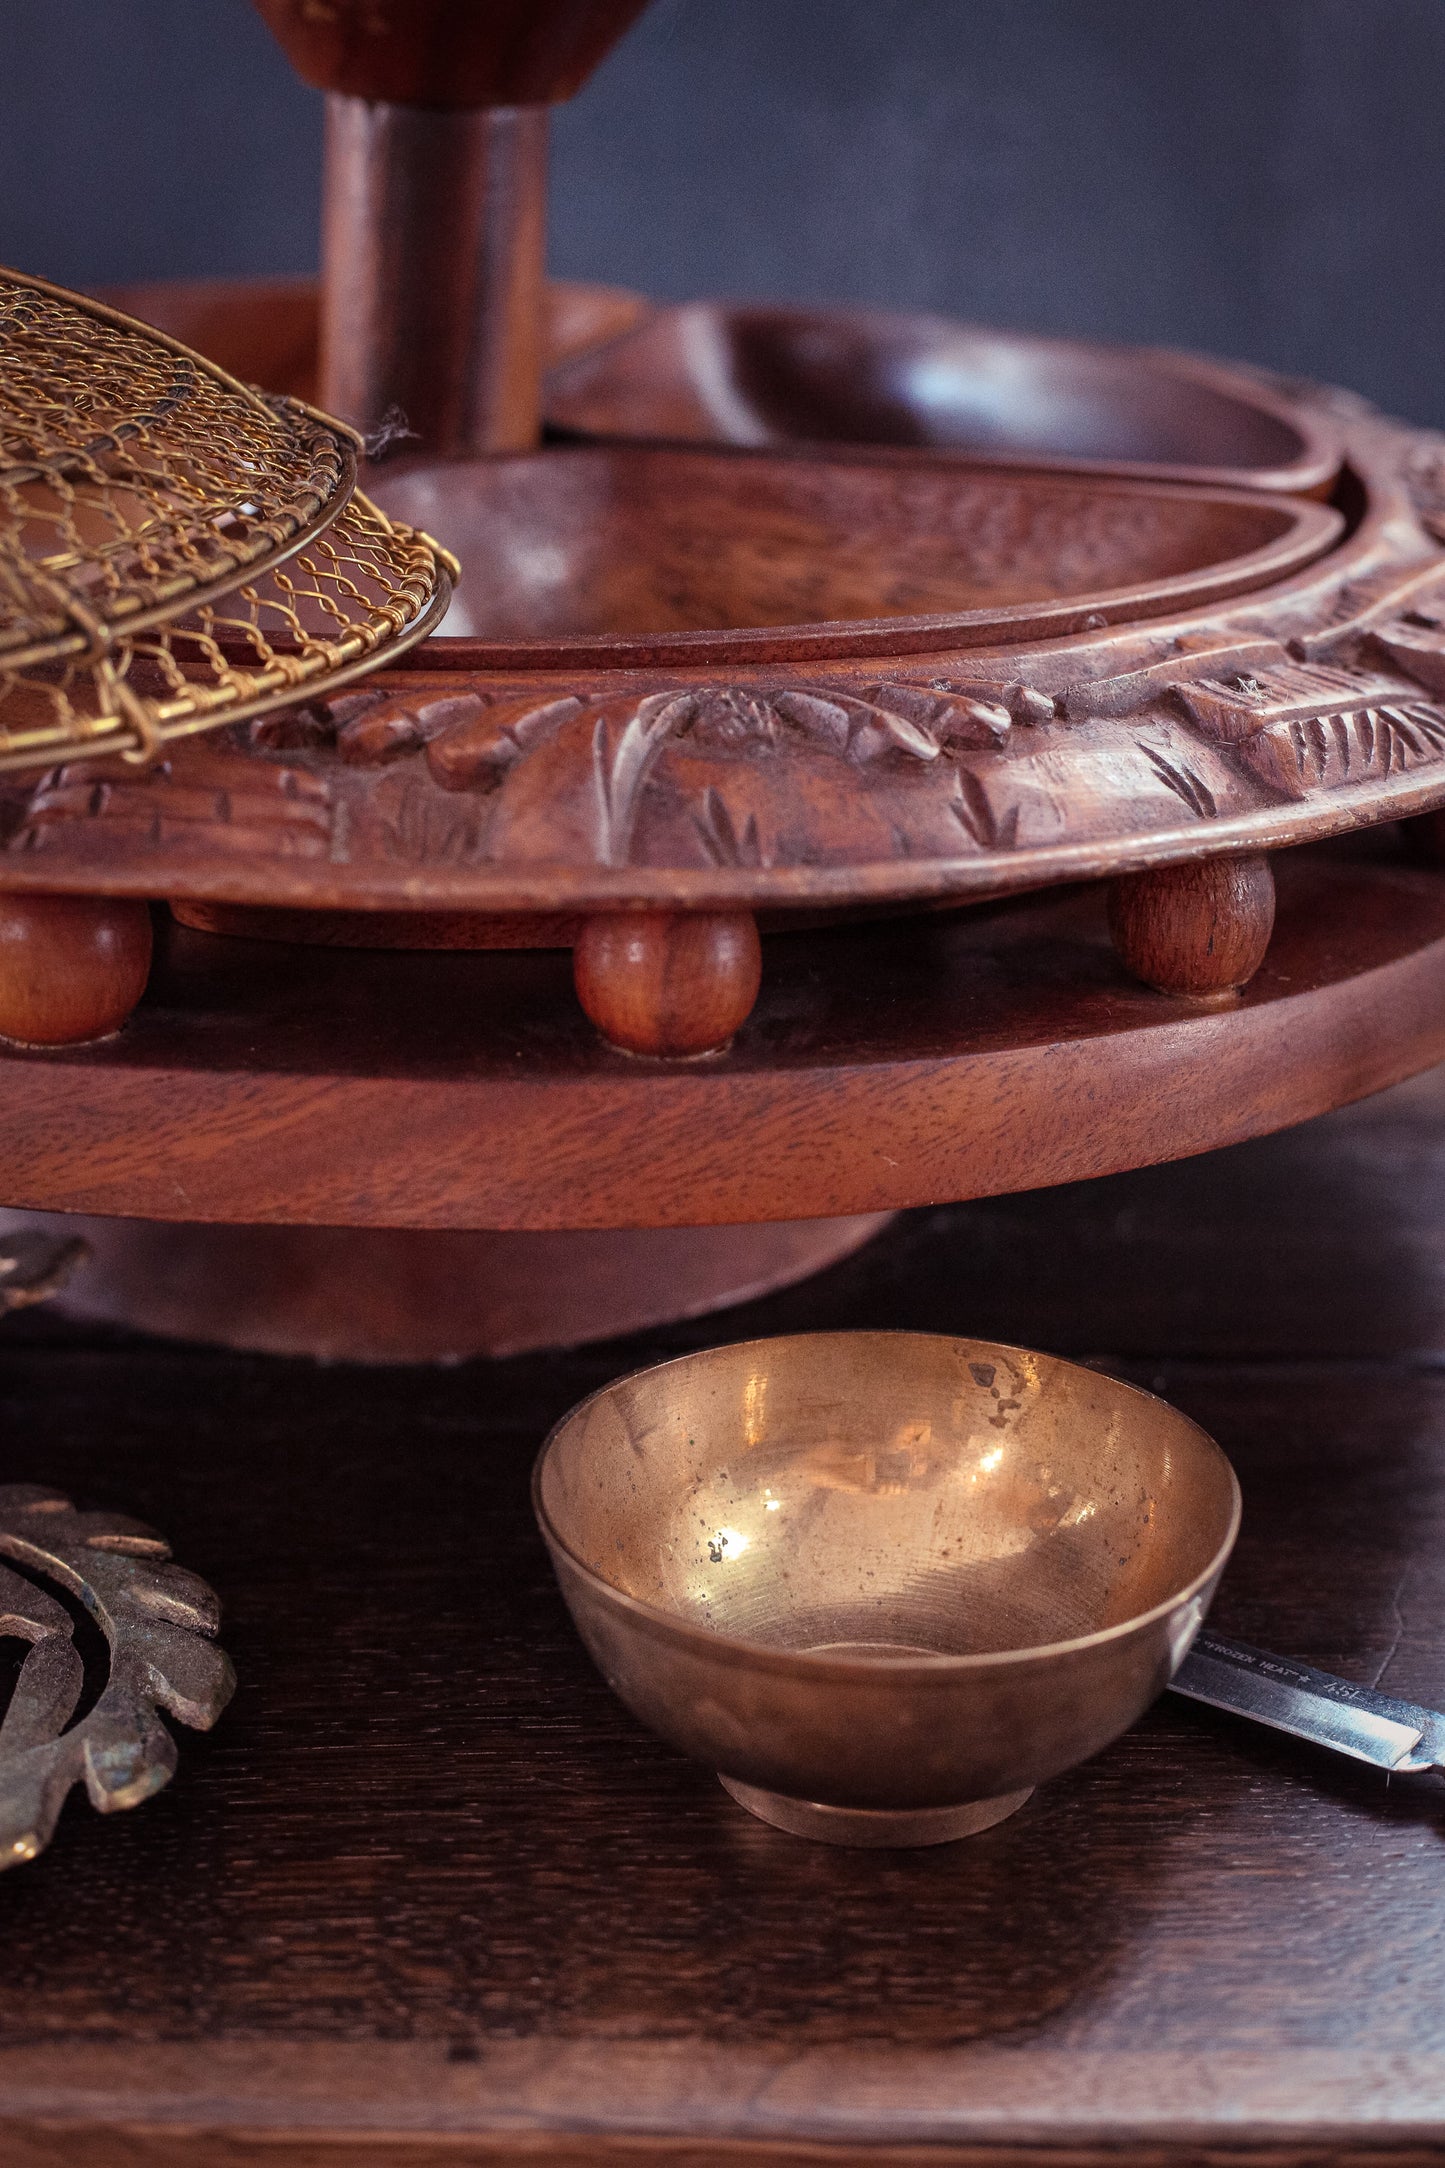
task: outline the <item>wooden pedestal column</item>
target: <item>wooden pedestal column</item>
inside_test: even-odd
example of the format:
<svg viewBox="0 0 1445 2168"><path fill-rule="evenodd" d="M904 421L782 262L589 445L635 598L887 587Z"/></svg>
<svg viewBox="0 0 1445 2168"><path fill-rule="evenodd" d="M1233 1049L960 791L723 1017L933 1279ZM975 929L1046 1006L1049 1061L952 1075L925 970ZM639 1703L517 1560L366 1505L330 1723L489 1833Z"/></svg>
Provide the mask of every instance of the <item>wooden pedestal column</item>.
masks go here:
<svg viewBox="0 0 1445 2168"><path fill-rule="evenodd" d="M321 404L367 433L374 454L394 448L442 456L526 450L539 436L546 209L547 109L544 105L449 111L371 101L332 92L327 102L320 373Z"/></svg>
<svg viewBox="0 0 1445 2168"><path fill-rule="evenodd" d="M262 14L303 79L328 93L321 310L321 401L371 437L374 457L392 445L434 456L464 456L528 448L538 437L543 323L547 106L571 97L647 3L641 0L408 0L404 7L364 0L257 0Z"/></svg>
<svg viewBox="0 0 1445 2168"><path fill-rule="evenodd" d="M1109 892L1109 924L1115 947L1133 976L1162 992L1175 995L1207 996L1237 990L1248 984L1264 960L1276 916L1274 882L1267 857L1260 854L1187 862L1116 880Z"/></svg>

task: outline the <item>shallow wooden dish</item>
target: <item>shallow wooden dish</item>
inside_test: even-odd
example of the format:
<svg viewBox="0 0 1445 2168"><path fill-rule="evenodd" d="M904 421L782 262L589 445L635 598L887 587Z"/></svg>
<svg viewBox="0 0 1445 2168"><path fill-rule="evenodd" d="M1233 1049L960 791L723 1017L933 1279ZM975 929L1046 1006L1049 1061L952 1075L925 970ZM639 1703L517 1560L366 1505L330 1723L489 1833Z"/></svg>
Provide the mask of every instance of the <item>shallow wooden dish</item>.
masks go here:
<svg viewBox="0 0 1445 2168"><path fill-rule="evenodd" d="M1298 498L919 462L884 453L845 452L825 458L629 445L384 468L372 491L387 512L433 533L464 562L465 580L428 662L446 665L448 637L469 639L455 666L742 664L785 643L790 658L873 652L897 654L1077 632L1092 614L1133 621L1186 610L1277 582L1324 554L1345 531L1340 513Z"/></svg>

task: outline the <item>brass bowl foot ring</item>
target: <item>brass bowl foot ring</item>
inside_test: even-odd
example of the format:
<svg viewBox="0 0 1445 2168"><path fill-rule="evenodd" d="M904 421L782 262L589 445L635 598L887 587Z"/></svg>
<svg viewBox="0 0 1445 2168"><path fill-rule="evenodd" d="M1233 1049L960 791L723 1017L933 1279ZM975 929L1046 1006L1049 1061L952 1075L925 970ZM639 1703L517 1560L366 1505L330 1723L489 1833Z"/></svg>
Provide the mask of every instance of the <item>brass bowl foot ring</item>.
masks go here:
<svg viewBox="0 0 1445 2168"><path fill-rule="evenodd" d="M814 1841L843 1846L878 1848L919 1847L951 1842L986 1830L1016 1812L1032 1795L1033 1787L992 1798L948 1806L908 1810L873 1810L838 1807L789 1797L719 1774L721 1786L738 1804L765 1822L789 1834Z"/></svg>

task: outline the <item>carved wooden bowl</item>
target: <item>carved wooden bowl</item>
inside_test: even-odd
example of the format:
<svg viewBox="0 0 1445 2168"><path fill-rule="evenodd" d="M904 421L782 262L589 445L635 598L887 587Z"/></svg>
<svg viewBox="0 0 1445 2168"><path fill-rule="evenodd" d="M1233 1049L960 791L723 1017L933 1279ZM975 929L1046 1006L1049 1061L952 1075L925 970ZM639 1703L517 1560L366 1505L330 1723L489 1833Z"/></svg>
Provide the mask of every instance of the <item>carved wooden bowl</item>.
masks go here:
<svg viewBox="0 0 1445 2168"><path fill-rule="evenodd" d="M760 978L756 917L941 905L1084 877L1110 879L1115 942L1132 971L1164 990L1215 999L1248 982L1265 952L1274 908L1266 851L1445 802L1445 464L1434 441L1341 400L1167 357L1076 354L958 332L979 374L1034 385L998 408L987 467L938 447L755 452L682 445L607 445L382 475L383 495L461 545L466 632L431 640L366 690L186 749L150 771L81 763L0 795L0 886L35 937L34 986L74 989L63 1016L30 990L0 1026L50 1044L113 1027L145 978L139 921L97 898L162 898L199 928L408 946L574 943L577 992L612 1043L648 1056L690 1056L724 1044L750 1011ZM841 317L834 343L862 387L851 422L823 394L822 317L770 312L790 334L794 386L814 382L813 431L882 427L879 384L938 385L942 331L884 367ZM1052 429L1068 463L1187 460L1191 486L1017 465ZM613 363L655 334L658 320L608 349ZM1205 484L1206 458L1253 490ZM1308 501L1344 456L1331 506ZM654 370L656 427L677 420Z"/></svg>
<svg viewBox="0 0 1445 2168"><path fill-rule="evenodd" d="M972 326L925 314L698 302L656 312L621 338L561 363L549 378L546 412L552 427L570 435L776 446L827 442L920 447L1083 472L1127 473L1300 493L1328 491L1342 458L1338 429L1328 412L1300 401L1259 373L1167 351L1112 347Z"/></svg>

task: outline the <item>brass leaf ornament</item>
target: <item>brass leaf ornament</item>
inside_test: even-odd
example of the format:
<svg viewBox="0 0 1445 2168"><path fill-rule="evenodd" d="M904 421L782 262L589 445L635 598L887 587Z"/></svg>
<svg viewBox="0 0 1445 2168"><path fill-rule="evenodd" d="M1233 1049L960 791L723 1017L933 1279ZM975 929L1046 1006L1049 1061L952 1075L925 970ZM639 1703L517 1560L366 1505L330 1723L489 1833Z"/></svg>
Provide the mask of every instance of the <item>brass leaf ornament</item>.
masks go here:
<svg viewBox="0 0 1445 2168"><path fill-rule="evenodd" d="M168 1544L146 1525L116 1514L79 1511L57 1491L24 1484L0 1487L0 1557L13 1565L0 1564L0 1637L30 1644L0 1726L0 1869L32 1860L48 1845L67 1795L82 1782L93 1806L105 1814L138 1805L168 1783L177 1765L177 1745L161 1714L202 1731L214 1725L235 1690L235 1671L214 1639L219 1623L219 1600L204 1582L171 1562ZM90 1612L109 1646L109 1673L101 1693L78 1722L71 1723L86 1683L69 1609L41 1584L48 1581L64 1589Z"/></svg>

